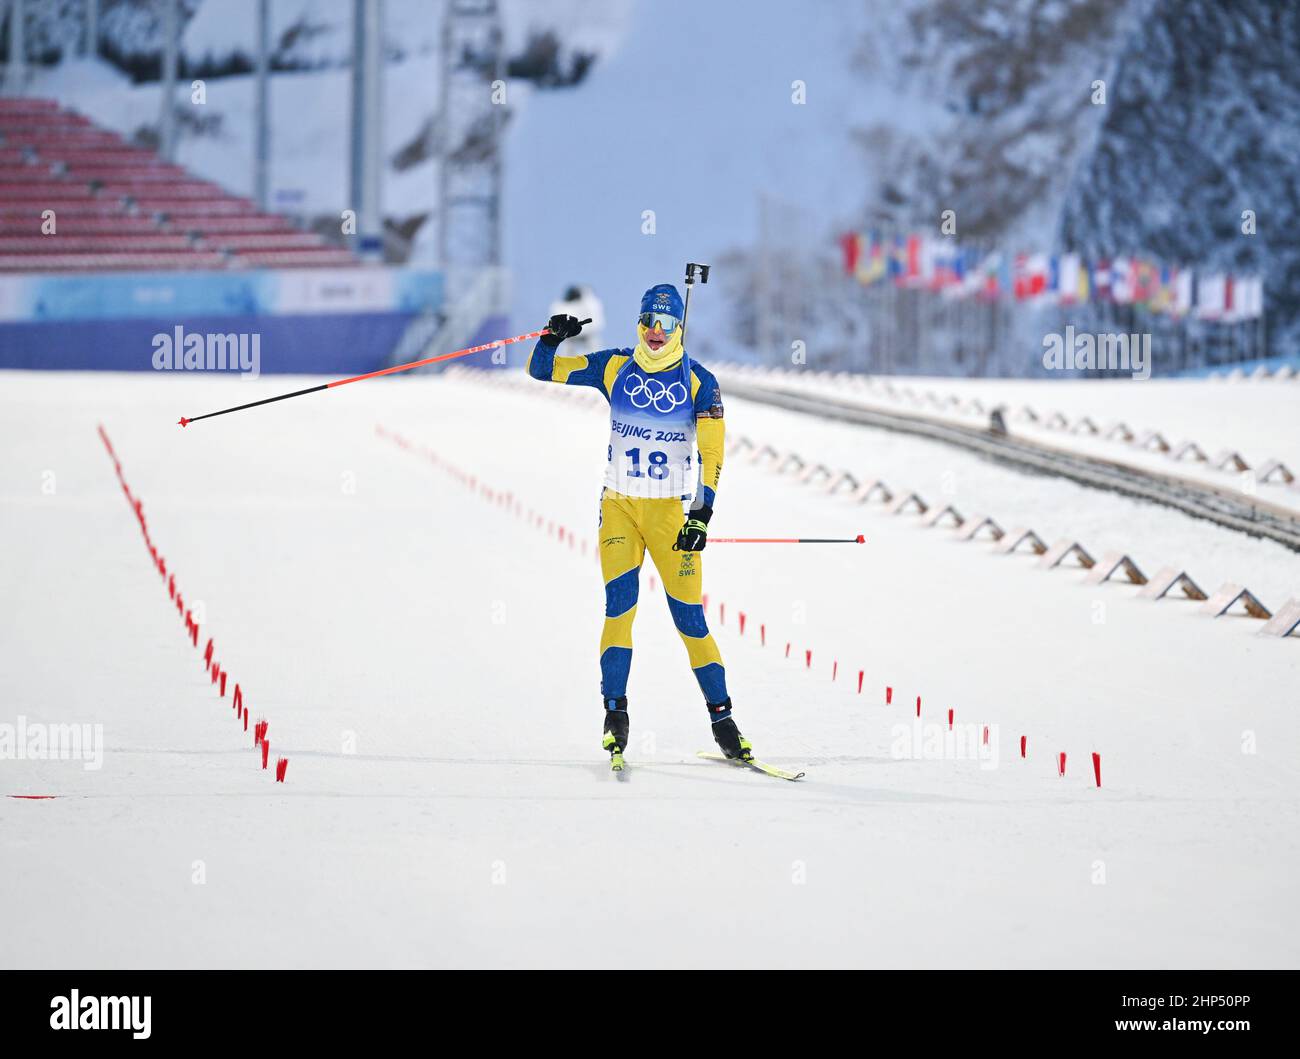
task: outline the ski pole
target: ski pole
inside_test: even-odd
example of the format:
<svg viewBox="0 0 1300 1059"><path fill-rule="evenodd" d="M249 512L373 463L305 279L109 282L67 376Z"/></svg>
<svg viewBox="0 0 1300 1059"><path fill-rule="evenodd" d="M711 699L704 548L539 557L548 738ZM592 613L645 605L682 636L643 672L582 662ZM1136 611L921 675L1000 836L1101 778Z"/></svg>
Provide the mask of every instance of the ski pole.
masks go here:
<svg viewBox="0 0 1300 1059"><path fill-rule="evenodd" d="M509 344L536 338L549 333L549 329L543 329L432 357L318 385L311 387L193 417L181 417L178 423L183 427L196 421L325 390L368 379L408 370L426 365L492 349ZM592 322L589 318L580 322L586 324Z"/></svg>
<svg viewBox="0 0 1300 1059"><path fill-rule="evenodd" d="M696 281L696 274L699 273L699 280L701 284L707 284L711 267L710 265L692 262L688 262L686 266L685 280L686 294L681 325L682 333L682 342L684 347L686 323L689 312L689 308L692 289Z"/></svg>
<svg viewBox="0 0 1300 1059"><path fill-rule="evenodd" d="M801 544L858 543L865 543L865 536L860 534L856 537L846 538L788 538L774 537L770 538L752 537L707 537L707 544L734 543Z"/></svg>

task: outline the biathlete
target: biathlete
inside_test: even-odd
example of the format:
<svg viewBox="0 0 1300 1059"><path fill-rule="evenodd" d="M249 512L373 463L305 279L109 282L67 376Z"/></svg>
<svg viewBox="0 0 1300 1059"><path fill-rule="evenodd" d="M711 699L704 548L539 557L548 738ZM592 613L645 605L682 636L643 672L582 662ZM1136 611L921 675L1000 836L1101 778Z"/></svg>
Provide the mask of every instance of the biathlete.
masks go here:
<svg viewBox="0 0 1300 1059"><path fill-rule="evenodd" d="M664 583L668 604L704 698L716 743L726 757L752 761L752 747L735 725L720 652L707 626L702 603L702 559L723 461L724 425L721 391L713 374L689 358L683 346L683 301L673 284L650 287L642 299L636 348L612 348L575 356L557 356L557 346L580 333L583 325L573 315L555 314L530 355L526 370L538 381L594 387L610 402L611 428L604 487L601 493L599 551L605 590L605 617L600 646L601 689L604 708L603 745L619 769L629 733L627 686L632 656L632 630L638 599L640 569L647 549Z"/></svg>

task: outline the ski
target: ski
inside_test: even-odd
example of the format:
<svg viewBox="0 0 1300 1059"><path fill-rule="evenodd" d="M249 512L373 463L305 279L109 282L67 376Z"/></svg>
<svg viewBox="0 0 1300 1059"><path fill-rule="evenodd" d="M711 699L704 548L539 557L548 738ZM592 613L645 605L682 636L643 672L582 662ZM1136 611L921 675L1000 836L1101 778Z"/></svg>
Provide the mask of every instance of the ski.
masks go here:
<svg viewBox="0 0 1300 1059"><path fill-rule="evenodd" d="M621 780L625 779L625 762L621 751L616 750L611 752L610 763L611 772L615 774L617 778Z"/></svg>
<svg viewBox="0 0 1300 1059"><path fill-rule="evenodd" d="M790 781L797 781L805 776L804 772L792 772L778 768L756 759L743 760L727 757L720 753L704 751L699 751L696 755L702 759L721 762L738 766L747 767L770 776Z"/></svg>

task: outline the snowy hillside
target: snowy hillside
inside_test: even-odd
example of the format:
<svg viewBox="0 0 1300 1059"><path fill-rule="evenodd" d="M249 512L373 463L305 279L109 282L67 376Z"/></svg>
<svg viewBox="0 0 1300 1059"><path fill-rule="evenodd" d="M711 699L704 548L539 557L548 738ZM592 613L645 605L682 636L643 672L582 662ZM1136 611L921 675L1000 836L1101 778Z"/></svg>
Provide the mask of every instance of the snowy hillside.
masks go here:
<svg viewBox="0 0 1300 1059"><path fill-rule="evenodd" d="M1264 275L1273 353L1293 355L1300 346L1300 300L1294 291L1300 252L1287 221L1300 206L1300 126L1292 119L1300 103L1300 7L1263 0L1161 0L1149 4L1125 46L1096 150L1075 172L1060 224L1062 241L1088 253L1119 245L1144 246L1164 259ZM1246 210L1255 217L1247 232Z"/></svg>

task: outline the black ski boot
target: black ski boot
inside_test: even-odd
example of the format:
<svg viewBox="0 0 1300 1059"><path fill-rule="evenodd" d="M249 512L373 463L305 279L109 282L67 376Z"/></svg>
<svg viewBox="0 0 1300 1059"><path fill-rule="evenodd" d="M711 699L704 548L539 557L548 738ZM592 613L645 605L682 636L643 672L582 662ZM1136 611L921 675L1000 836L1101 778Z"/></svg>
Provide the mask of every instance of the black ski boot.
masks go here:
<svg viewBox="0 0 1300 1059"><path fill-rule="evenodd" d="M742 735L730 714L731 702L729 698L721 703L708 705L708 709L712 717L722 712L722 717L713 721L712 728L715 741L726 758L747 761L753 760L752 745Z"/></svg>
<svg viewBox="0 0 1300 1059"><path fill-rule="evenodd" d="M622 771L624 766L623 753L628 741L630 721L627 711L627 700L625 696L617 698L604 698L605 714L602 742L602 747L610 754L612 771Z"/></svg>

